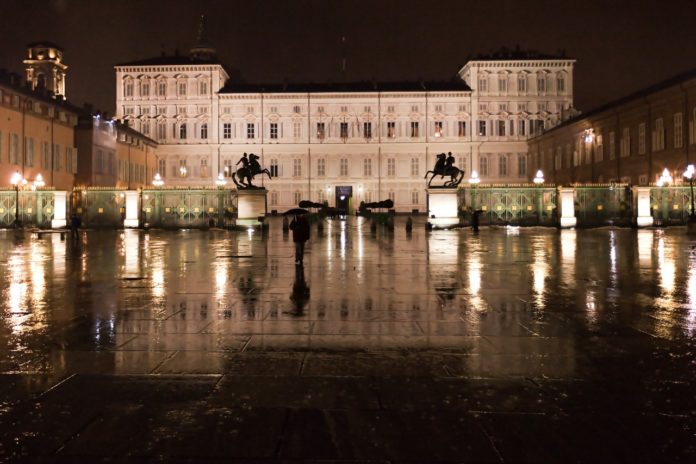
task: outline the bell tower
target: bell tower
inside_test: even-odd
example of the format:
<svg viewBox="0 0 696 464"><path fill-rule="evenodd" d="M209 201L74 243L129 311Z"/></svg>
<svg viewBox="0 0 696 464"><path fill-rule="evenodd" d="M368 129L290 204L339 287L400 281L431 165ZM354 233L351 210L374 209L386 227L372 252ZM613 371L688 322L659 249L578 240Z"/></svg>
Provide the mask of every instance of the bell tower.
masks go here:
<svg viewBox="0 0 696 464"><path fill-rule="evenodd" d="M31 84L32 90L45 89L50 92L55 96L61 95L65 98L65 83L67 66L62 62L63 56L63 52L62 48L49 42L37 42L27 45L27 57L23 62L26 66L26 81Z"/></svg>

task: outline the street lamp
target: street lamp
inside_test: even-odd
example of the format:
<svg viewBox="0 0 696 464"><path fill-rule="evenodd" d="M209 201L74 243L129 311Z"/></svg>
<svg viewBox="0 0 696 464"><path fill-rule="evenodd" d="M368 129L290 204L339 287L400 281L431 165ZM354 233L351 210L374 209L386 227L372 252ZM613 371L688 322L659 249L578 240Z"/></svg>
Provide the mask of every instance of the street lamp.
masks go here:
<svg viewBox="0 0 696 464"><path fill-rule="evenodd" d="M667 185L671 184L673 180L667 168L666 167L663 171L656 184L659 187L667 186Z"/></svg>
<svg viewBox="0 0 696 464"><path fill-rule="evenodd" d="M476 170L472 170L471 176L468 180L468 183L471 185L472 189L472 209L475 209L475 186L480 183L480 179Z"/></svg>
<svg viewBox="0 0 696 464"><path fill-rule="evenodd" d="M16 194L15 203L15 214L14 227L16 228L20 227L21 223L19 219L19 188L20 184L26 183L21 174L17 170L13 175L10 180L11 184L14 186Z"/></svg>
<svg viewBox="0 0 696 464"><path fill-rule="evenodd" d="M40 173L38 174L37 174L36 178L33 183L33 189L38 188L42 188L45 186L45 182L43 179L42 175Z"/></svg>
<svg viewBox="0 0 696 464"><path fill-rule="evenodd" d="M538 170L533 180L534 183L537 187L537 192L536 192L538 200L538 211L539 223L541 223L541 219L543 211L542 198L541 193L539 189L545 181L544 176L542 170Z"/></svg>
<svg viewBox="0 0 696 464"><path fill-rule="evenodd" d="M215 182L218 187L223 187L227 184L227 180L225 178L223 173L221 172L220 172Z"/></svg>
<svg viewBox="0 0 696 464"><path fill-rule="evenodd" d="M163 184L164 186L164 181L161 177L159 173L156 173L153 179L152 184L152 185L156 187L161 187Z"/></svg>
<svg viewBox="0 0 696 464"><path fill-rule="evenodd" d="M187 169L185 165L184 167L183 164L180 168L180 173L182 178L185 178L187 173Z"/></svg>
<svg viewBox="0 0 696 464"><path fill-rule="evenodd" d="M693 184L693 180L695 173L695 168L693 164L688 165L686 170L683 174L683 176L689 179L691 200L691 212L689 216L689 223L696 223L696 212L694 208L694 197Z"/></svg>

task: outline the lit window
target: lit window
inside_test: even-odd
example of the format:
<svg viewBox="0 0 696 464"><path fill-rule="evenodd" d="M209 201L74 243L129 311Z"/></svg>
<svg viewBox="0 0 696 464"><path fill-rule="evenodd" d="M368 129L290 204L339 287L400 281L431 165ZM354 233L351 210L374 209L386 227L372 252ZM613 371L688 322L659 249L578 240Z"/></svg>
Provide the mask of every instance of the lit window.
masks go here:
<svg viewBox="0 0 696 464"><path fill-rule="evenodd" d="M411 136L412 138L416 138L419 137L419 122L417 121L411 121Z"/></svg>
<svg viewBox="0 0 696 464"><path fill-rule="evenodd" d="M370 139L372 136L372 126L371 122L364 122L363 125L363 135L366 139Z"/></svg>
<svg viewBox="0 0 696 464"><path fill-rule="evenodd" d="M387 122L387 136L388 138L392 138L396 137L396 131L395 122Z"/></svg>
<svg viewBox="0 0 696 464"><path fill-rule="evenodd" d="M325 137L325 123L321 122L318 122L317 125L317 138L323 140Z"/></svg>
<svg viewBox="0 0 696 464"><path fill-rule="evenodd" d="M443 122L441 121L435 121L434 124L434 136L437 137L441 137L443 134Z"/></svg>
<svg viewBox="0 0 696 464"><path fill-rule="evenodd" d="M340 125L340 137L346 139L344 138L348 138L348 123L346 122L341 122Z"/></svg>

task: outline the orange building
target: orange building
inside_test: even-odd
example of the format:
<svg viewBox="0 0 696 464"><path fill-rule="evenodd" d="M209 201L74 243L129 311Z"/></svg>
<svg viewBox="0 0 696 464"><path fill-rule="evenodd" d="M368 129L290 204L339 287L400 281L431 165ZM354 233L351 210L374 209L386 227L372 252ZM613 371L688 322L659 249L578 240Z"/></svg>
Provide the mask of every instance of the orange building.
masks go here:
<svg viewBox="0 0 696 464"><path fill-rule="evenodd" d="M41 185L42 180L46 187L54 187L58 190L67 190L72 189L77 168L77 150L74 145L74 129L77 123L78 109L65 101L62 97L54 98L53 93L41 87L35 89L23 84L19 76L14 74L0 73L0 185L9 186L12 176L18 173L27 181L26 185Z"/></svg>

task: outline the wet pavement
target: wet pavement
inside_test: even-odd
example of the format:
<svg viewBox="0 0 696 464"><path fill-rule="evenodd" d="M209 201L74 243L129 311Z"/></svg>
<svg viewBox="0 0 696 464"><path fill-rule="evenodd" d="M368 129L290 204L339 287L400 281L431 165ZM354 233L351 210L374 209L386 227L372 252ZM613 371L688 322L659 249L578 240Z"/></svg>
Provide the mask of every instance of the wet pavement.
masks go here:
<svg viewBox="0 0 696 464"><path fill-rule="evenodd" d="M420 221L409 235L398 217L395 231L373 230L359 219L327 221L321 234L314 225L303 269L294 265L292 238L282 232L280 218L272 218L269 231L86 231L77 242L53 233L39 238L29 232L0 231L0 459L4 462L60 463L129 462L374 462L586 463L696 462L696 240L686 236L684 227L665 230L600 229L575 231L538 228L483 228L477 236L468 230L426 232Z"/></svg>

